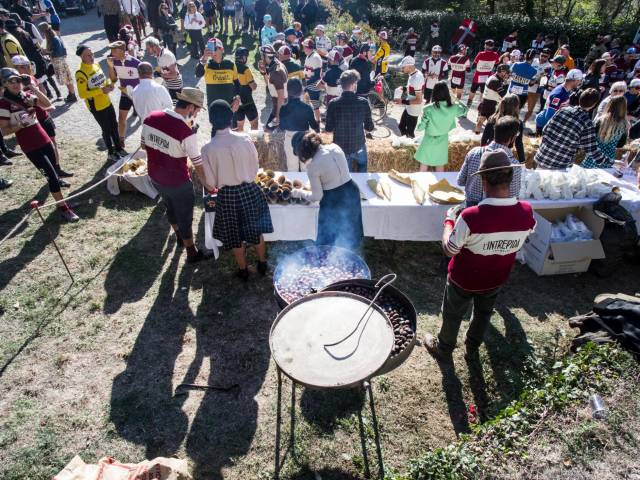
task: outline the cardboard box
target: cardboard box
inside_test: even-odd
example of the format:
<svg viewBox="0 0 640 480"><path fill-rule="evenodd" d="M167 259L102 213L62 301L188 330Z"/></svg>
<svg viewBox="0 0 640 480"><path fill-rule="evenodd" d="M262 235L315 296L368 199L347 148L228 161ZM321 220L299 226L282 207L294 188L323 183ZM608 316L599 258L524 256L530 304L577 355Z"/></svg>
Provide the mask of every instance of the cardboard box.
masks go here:
<svg viewBox="0 0 640 480"><path fill-rule="evenodd" d="M534 213L537 224L534 231L530 236L524 246L525 261L538 276L587 272L592 259L605 259L605 254L601 243L599 239L604 227L604 220L595 215L589 205L577 207L539 210ZM594 240L551 243L552 226L554 222L564 220L568 214L573 214L585 223L593 234Z"/></svg>

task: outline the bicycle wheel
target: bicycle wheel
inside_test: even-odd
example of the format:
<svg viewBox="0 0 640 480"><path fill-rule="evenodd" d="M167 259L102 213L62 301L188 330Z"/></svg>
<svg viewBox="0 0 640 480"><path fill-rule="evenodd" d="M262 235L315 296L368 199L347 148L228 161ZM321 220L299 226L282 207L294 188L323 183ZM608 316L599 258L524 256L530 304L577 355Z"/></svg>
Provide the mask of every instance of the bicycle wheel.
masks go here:
<svg viewBox="0 0 640 480"><path fill-rule="evenodd" d="M379 95L375 92L370 92L367 97L369 104L371 108L372 115L372 119L377 123L381 122L386 115L387 111L387 102L381 99Z"/></svg>

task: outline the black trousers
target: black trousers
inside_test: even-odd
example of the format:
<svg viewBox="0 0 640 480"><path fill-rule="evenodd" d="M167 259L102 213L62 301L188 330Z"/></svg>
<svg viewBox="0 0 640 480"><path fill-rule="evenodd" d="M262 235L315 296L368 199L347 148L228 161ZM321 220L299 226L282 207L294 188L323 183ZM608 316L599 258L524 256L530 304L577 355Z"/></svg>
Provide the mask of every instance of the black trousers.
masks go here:
<svg viewBox="0 0 640 480"><path fill-rule="evenodd" d="M166 208L166 215L168 220L171 225L177 225L181 239L189 241L192 237L192 233L193 211L195 202L193 183L189 180L177 186L163 186L153 182Z"/></svg>
<svg viewBox="0 0 640 480"><path fill-rule="evenodd" d="M104 26L109 42L113 42L118 39L119 27L119 15L108 15L104 14Z"/></svg>
<svg viewBox="0 0 640 480"><path fill-rule="evenodd" d="M430 103L433 91L433 89L431 88L426 88L425 86L424 91L424 99L425 103Z"/></svg>
<svg viewBox="0 0 640 480"><path fill-rule="evenodd" d="M92 110L92 114L102 130L102 136L109 153L116 151L122 148L119 136L117 120L114 107L111 105L108 107L99 111Z"/></svg>
<svg viewBox="0 0 640 480"><path fill-rule="evenodd" d="M25 154L32 163L47 179L49 189L51 193L58 193L61 189L58 176L54 166L55 164L55 153L52 142L37 150L32 151Z"/></svg>
<svg viewBox="0 0 640 480"><path fill-rule="evenodd" d="M199 59L204 52L205 48L205 43L201 29L196 29L194 30L188 30L191 42L190 45L191 54L192 58Z"/></svg>
<svg viewBox="0 0 640 480"><path fill-rule="evenodd" d="M415 130L418 122L418 118L408 114L406 108L401 117L399 125L400 134L411 138L415 138Z"/></svg>
<svg viewBox="0 0 640 480"><path fill-rule="evenodd" d="M3 136L1 130L0 132L0 153L5 154L6 154L7 150L7 147Z"/></svg>

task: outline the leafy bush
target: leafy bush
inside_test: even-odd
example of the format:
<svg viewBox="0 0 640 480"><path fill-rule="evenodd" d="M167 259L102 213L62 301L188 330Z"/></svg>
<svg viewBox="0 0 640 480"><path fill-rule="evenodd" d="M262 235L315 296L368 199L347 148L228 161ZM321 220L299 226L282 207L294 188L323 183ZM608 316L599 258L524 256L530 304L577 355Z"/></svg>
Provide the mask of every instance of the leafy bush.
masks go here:
<svg viewBox="0 0 640 480"><path fill-rule="evenodd" d="M365 37L374 38L375 31L367 24L362 22L356 22L347 9L339 9L336 5L333 0L320 0L319 3L322 8L326 11L328 16L325 22L326 33L330 38L334 39L336 33L340 31L344 31L350 36L353 29L358 26L363 30Z"/></svg>
<svg viewBox="0 0 640 480"><path fill-rule="evenodd" d="M575 21L555 17L537 18L530 18L524 15L493 14L475 15L463 12L416 10L403 10L373 5L369 19L371 25L376 29L401 27L404 31L412 26L421 36L424 41L429 34L431 23L435 20L440 21L440 36L443 48L448 49L451 38L465 18L473 18L478 26L474 48L477 52L486 38L493 38L500 47L502 39L515 29L519 29L519 44L527 48L538 33L550 34L556 36L565 35L569 38L573 57L584 57L598 34L610 33L615 37L620 37L624 43L631 43L637 28L636 24L619 22L612 25L604 25L600 19L586 18Z"/></svg>
<svg viewBox="0 0 640 480"><path fill-rule="evenodd" d="M527 373L529 381L519 398L504 409L494 418L482 424L472 426L472 434L462 436L459 442L432 451L411 462L408 474L393 476L391 480L464 480L485 477L492 478L491 472L499 471L508 458L525 456L532 434L550 415L577 405L586 405L590 394L596 392L606 395L623 381L635 381L639 371L638 365L632 355L616 346L588 343L579 349L577 353L557 362L547 370L543 362L534 358Z"/></svg>

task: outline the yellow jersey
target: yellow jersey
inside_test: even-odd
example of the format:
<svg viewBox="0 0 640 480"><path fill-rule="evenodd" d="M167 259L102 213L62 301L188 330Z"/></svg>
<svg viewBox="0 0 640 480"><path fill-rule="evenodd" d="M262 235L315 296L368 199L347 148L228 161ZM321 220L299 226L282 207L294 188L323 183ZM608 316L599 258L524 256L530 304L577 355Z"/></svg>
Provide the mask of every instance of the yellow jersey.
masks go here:
<svg viewBox="0 0 640 480"><path fill-rule="evenodd" d="M373 60L376 66L376 73L386 74L388 69L387 60L390 55L391 49L389 43L385 41L382 41L375 55Z"/></svg>
<svg viewBox="0 0 640 480"><path fill-rule="evenodd" d="M111 104L109 96L102 91L102 88L111 84L110 80L104 73L98 63L90 64L81 63L80 68L76 71L75 76L79 97L85 100L85 102L90 111L100 111L108 108Z"/></svg>

